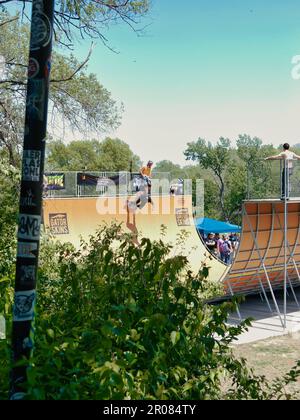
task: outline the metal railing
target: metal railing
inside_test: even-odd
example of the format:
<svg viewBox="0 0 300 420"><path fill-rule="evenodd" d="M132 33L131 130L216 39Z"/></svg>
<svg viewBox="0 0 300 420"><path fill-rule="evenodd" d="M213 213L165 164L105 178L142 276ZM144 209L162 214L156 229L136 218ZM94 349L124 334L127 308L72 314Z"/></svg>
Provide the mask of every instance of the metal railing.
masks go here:
<svg viewBox="0 0 300 420"><path fill-rule="evenodd" d="M139 189L142 179L139 173L121 172L100 172L92 171L72 172L56 171L45 173L45 196L48 197L66 198L71 197L96 197L103 196L107 197L122 196L136 193ZM152 195L170 195L170 188L176 180L172 181L170 173L162 172L153 172L151 179L152 183L151 192ZM188 183L184 183L182 187L182 194L192 194L192 185Z"/></svg>
<svg viewBox="0 0 300 420"><path fill-rule="evenodd" d="M264 160L260 160L254 163L250 161L247 168L247 190L246 199L273 199L284 198L285 194L289 198L295 198L300 197L300 161L296 160L286 160L281 159L277 160L272 160L268 161Z"/></svg>

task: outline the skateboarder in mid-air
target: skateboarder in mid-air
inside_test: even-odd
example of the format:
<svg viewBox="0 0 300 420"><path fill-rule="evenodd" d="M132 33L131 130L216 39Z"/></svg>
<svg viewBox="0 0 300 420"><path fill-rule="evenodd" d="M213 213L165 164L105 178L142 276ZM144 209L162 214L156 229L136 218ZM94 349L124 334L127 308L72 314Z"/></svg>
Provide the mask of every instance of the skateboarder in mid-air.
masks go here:
<svg viewBox="0 0 300 420"><path fill-rule="evenodd" d="M151 178L153 162L148 160L147 166L143 166L140 170L140 176L142 177L141 184L135 196L135 200L127 200L127 206L128 212L135 213L137 209L141 209L148 203L153 204L151 197Z"/></svg>
<svg viewBox="0 0 300 420"><path fill-rule="evenodd" d="M286 142L283 146L283 151L277 155L271 156L264 159L267 160L285 160L285 164L283 169L282 172L282 183L281 200L288 199L289 199L290 187L290 183L289 181L291 176L293 172L293 160L300 160L300 156L289 150L290 149L290 145Z"/></svg>
<svg viewBox="0 0 300 420"><path fill-rule="evenodd" d="M148 202L149 203L154 206L153 202L149 193L149 187L146 181L143 181L139 191L136 194L133 200L127 200L127 222L126 226L133 234L133 242L137 245L139 245L138 236L138 232L136 224L136 215L137 209L142 210Z"/></svg>
<svg viewBox="0 0 300 420"><path fill-rule="evenodd" d="M127 204L128 209L130 212L134 212L138 209L142 210L144 206L148 203L153 204L151 197L149 193L149 186L145 180L140 187L140 190L136 193L135 198L135 200L128 201Z"/></svg>

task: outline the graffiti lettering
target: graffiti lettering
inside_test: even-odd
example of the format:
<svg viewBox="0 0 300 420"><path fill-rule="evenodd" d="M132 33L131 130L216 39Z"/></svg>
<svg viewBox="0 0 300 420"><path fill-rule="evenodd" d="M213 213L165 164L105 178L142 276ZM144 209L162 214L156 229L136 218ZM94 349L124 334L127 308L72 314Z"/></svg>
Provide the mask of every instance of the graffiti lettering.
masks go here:
<svg viewBox="0 0 300 420"><path fill-rule="evenodd" d="M34 207L38 206L37 205L35 201L35 197L31 189L30 189L26 191L26 196L20 198L20 200L21 206Z"/></svg>
<svg viewBox="0 0 300 420"><path fill-rule="evenodd" d="M22 239L30 239L34 240L35 239L39 239L40 228L41 222L41 217L39 216L28 215L24 214L20 214L19 219L19 228L18 237Z"/></svg>

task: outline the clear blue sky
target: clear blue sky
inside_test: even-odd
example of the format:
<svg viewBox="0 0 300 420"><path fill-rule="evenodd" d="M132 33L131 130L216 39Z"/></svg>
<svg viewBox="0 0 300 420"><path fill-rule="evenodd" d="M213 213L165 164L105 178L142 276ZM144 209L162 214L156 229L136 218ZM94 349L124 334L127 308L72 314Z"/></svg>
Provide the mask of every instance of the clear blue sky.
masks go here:
<svg viewBox="0 0 300 420"><path fill-rule="evenodd" d="M125 103L122 127L109 135L121 137L144 160L150 158L154 161L168 159L178 163L184 163L183 152L187 143L201 137L215 141L221 136L227 136L235 140L240 132L259 136L267 143L279 144L283 141L300 142L299 112L300 108L300 81L291 79L292 57L300 54L300 0L173 0L154 0L150 15L142 22L149 25L142 36L138 36L126 26L113 26L105 33L111 46L118 50L119 54L113 53L98 42L88 69L97 74L100 81L112 94L114 98ZM76 53L83 58L88 48L88 43L80 43Z"/></svg>

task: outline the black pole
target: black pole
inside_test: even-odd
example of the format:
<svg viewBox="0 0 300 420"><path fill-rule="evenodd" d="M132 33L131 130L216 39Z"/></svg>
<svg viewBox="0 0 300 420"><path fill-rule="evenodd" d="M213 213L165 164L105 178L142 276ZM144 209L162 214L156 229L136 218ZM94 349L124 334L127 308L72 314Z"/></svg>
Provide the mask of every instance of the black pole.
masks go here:
<svg viewBox="0 0 300 420"><path fill-rule="evenodd" d="M11 372L10 399L22 399L26 395L24 384L27 378L27 370L33 346L34 309L36 298L36 282L38 261L42 207L44 160L45 154L49 87L49 81L51 62L54 6L54 0L32 0L32 11L30 49L28 72L28 77L22 169L19 215L15 289L13 315L12 348L13 367Z"/></svg>

